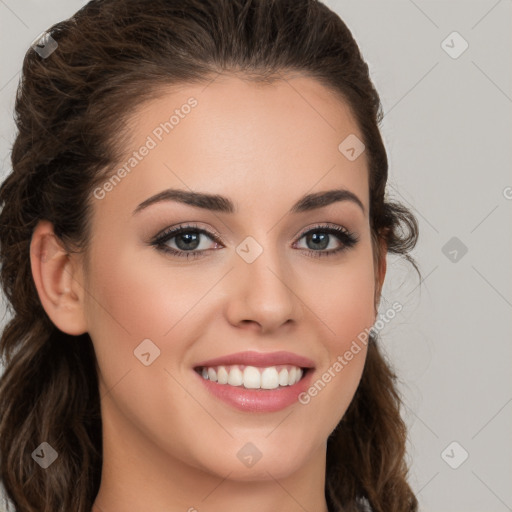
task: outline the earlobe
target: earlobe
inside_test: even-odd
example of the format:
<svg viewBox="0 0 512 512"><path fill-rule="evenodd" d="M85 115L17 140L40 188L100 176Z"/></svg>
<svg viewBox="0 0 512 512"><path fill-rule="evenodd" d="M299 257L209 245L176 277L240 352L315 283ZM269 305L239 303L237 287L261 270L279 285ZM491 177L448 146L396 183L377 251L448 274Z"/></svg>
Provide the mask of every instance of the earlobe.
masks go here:
<svg viewBox="0 0 512 512"><path fill-rule="evenodd" d="M73 335L79 335L87 332L84 310L83 295L83 287L81 283L80 269L77 262L73 260L53 231L53 225L48 221L44 220L39 222L33 233L30 248L31 269L35 285L42 305L52 322L63 332Z"/></svg>

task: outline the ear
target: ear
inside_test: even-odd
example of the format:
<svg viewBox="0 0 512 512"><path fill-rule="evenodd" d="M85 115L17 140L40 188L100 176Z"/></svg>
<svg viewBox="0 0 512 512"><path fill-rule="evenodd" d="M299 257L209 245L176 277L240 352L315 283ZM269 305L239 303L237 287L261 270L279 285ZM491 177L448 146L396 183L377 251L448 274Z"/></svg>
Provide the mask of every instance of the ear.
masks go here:
<svg viewBox="0 0 512 512"><path fill-rule="evenodd" d="M387 268L387 245L385 239L379 237L378 244L378 249L376 255L375 268L375 297L374 301L375 305L375 313L377 316L378 310L377 312L380 301L381 295Z"/></svg>
<svg viewBox="0 0 512 512"><path fill-rule="evenodd" d="M36 288L42 305L52 322L62 331L71 335L79 335L87 332L83 298L85 293L82 284L82 269L80 263L75 254L68 253L54 232L52 223L43 219L38 224L33 233L30 248L31 269Z"/></svg>

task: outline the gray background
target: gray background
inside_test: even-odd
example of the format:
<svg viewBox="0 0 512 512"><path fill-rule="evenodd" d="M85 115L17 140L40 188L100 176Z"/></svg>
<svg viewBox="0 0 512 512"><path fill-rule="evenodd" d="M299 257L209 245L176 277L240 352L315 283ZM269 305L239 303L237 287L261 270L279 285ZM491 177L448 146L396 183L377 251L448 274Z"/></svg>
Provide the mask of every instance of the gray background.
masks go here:
<svg viewBox="0 0 512 512"><path fill-rule="evenodd" d="M420 222L420 243L414 252L424 276L421 286L410 265L389 255L382 313L396 300L405 305L403 310L381 333L382 345L397 371L405 403L404 416L409 427L410 481L424 511L500 512L512 509L512 395L511 374L512 286L510 258L512 245L512 156L511 131L512 83L510 57L512 34L512 2L508 0L453 1L413 0L343 1L332 0L324 2L342 17L358 41L382 100L385 116L382 129L390 160L389 194L413 208ZM9 153L14 137L12 110L22 59L31 42L50 25L73 14L84 2L69 0L0 0L1 73L0 78L0 147L1 177L10 171ZM448 55L461 50L462 40L448 36L456 30L470 46L457 59Z"/></svg>

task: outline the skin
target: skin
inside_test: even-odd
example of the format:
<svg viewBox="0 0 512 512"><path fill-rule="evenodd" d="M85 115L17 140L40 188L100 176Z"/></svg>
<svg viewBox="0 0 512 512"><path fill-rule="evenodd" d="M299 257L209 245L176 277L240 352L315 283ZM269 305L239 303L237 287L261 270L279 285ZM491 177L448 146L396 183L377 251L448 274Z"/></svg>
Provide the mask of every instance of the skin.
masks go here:
<svg viewBox="0 0 512 512"><path fill-rule="evenodd" d="M368 161L365 153L350 162L337 147L351 133L363 138L347 105L311 77L295 76L267 85L249 83L234 75L220 75L209 85L192 85L168 91L135 110L128 125L131 141L126 146L126 155L141 147L153 130L192 95L199 103L104 199L93 199L92 237L87 267L81 254L68 254L59 244L48 221L41 221L33 234L31 257L34 280L43 305L53 322L63 331L74 335L89 332L98 360L104 443L102 483L93 508L94 512L185 511L327 511L324 493L327 438L345 413L360 380L366 356L365 346L306 406L298 403L275 413L251 413L240 411L211 396L192 370L199 361L246 350L265 352L287 350L313 359L317 378L347 351L359 333L372 326L376 318L376 303L385 276L385 256L375 266L369 219ZM221 245L201 234L202 258L186 259L160 252L148 242L162 229L192 222L224 239ZM133 216L132 211L145 199L169 187L225 195L238 205L237 214L218 213L171 201L155 204ZM356 245L335 255L316 258L307 253L320 250L300 234L319 223L344 227L358 236ZM364 206L364 212L353 202L343 201L309 212L288 215L289 208L304 194L345 187L358 196ZM264 248L262 254L250 265L236 253L237 246L250 235ZM159 348L161 355L146 367L134 355L134 350L147 337ZM246 468L236 454L249 441L263 454L255 465ZM335 235L330 235L327 251L343 246ZM167 244L177 249L176 237Z"/></svg>

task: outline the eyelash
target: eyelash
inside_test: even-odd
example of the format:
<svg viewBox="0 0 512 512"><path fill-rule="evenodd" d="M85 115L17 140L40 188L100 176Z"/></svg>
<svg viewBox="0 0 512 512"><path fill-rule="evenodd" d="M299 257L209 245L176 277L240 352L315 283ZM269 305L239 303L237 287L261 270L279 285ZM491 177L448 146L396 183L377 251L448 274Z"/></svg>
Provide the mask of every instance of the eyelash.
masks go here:
<svg viewBox="0 0 512 512"><path fill-rule="evenodd" d="M211 233L195 225L187 224L168 229L158 235L151 241L150 245L156 247L157 250L179 257L183 257L195 259L202 256L207 250L184 251L171 248L166 245L171 239L181 234L193 232L194 233L200 233L205 235L217 243L222 242L222 238ZM315 257L332 256L354 247L359 240L355 234L339 226L318 225L301 233L299 240L311 233L320 232L334 235L342 242L342 246L333 250L328 250L314 251L309 249L305 249L308 255Z"/></svg>

